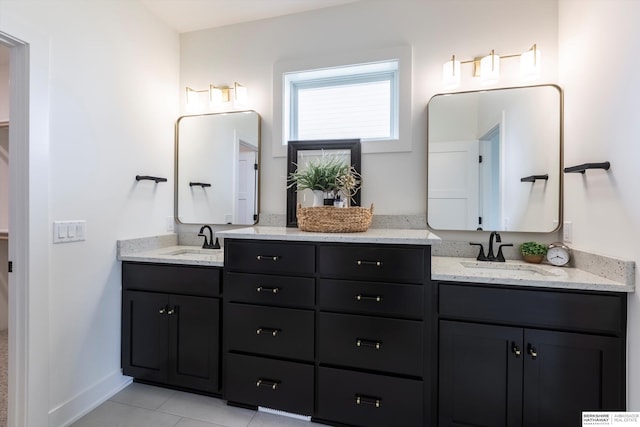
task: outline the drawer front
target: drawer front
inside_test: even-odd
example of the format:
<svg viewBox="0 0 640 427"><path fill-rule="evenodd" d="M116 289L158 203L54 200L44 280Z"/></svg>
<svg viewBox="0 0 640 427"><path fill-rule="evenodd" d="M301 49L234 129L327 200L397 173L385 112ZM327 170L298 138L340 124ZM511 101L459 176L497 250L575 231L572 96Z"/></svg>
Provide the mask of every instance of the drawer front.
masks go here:
<svg viewBox="0 0 640 427"><path fill-rule="evenodd" d="M225 297L228 301L232 301L254 303L266 305L288 305L308 307L313 307L315 300L315 279L310 278L237 273L227 273L225 277L225 286L224 291Z"/></svg>
<svg viewBox="0 0 640 427"><path fill-rule="evenodd" d="M246 352L304 360L313 360L314 354L314 312L305 310L278 308L229 303L225 305L224 323L225 337L228 350L242 351Z"/></svg>
<svg viewBox="0 0 640 427"><path fill-rule="evenodd" d="M319 367L318 372L318 418L365 427L387 427L391 426L416 427L424 426L423 419L423 382L380 375L368 374L324 367Z"/></svg>
<svg viewBox="0 0 640 427"><path fill-rule="evenodd" d="M387 315L421 319L423 315L424 297L424 289L422 285L411 285L339 280L325 279L318 279L318 303L322 309L327 309Z"/></svg>
<svg viewBox="0 0 640 427"><path fill-rule="evenodd" d="M281 274L313 274L315 270L315 246L311 244L301 243L228 240L225 244L225 267L231 271Z"/></svg>
<svg viewBox="0 0 640 427"><path fill-rule="evenodd" d="M324 277L329 277L349 279L360 279L393 282L422 283L428 275L425 268L428 262L428 256L423 248L396 247L368 245L325 245L319 246L319 272Z"/></svg>
<svg viewBox="0 0 640 427"><path fill-rule="evenodd" d="M482 321L533 327L540 327L600 333L621 333L625 327L625 299L616 295L600 295L584 293L562 292L555 291L494 288L484 286L441 283L439 287L439 312L441 317L478 321Z"/></svg>
<svg viewBox="0 0 640 427"><path fill-rule="evenodd" d="M225 368L225 398L229 401L257 406L263 406L275 409L306 415L312 415L314 404L314 365L309 365L235 354L227 354Z"/></svg>
<svg viewBox="0 0 640 427"><path fill-rule="evenodd" d="M179 265L123 262L122 271L123 286L125 290L139 290L200 296L216 296L220 294L221 268Z"/></svg>
<svg viewBox="0 0 640 427"><path fill-rule="evenodd" d="M319 359L321 363L332 364L423 377L423 343L424 339L422 322L416 321L376 318L361 316L326 313L319 313Z"/></svg>

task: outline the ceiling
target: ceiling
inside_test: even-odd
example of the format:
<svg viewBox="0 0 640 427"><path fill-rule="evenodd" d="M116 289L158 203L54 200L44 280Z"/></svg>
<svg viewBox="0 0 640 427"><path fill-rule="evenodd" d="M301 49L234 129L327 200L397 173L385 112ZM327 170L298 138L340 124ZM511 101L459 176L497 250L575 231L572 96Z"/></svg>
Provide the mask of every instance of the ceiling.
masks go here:
<svg viewBox="0 0 640 427"><path fill-rule="evenodd" d="M362 0L140 0L149 10L177 32L181 33L263 19L330 7ZM9 49L0 44L0 66L9 63Z"/></svg>
<svg viewBox="0 0 640 427"><path fill-rule="evenodd" d="M361 0L140 0L143 4L168 25L180 33L205 29L297 13L316 9L320 9L353 2Z"/></svg>

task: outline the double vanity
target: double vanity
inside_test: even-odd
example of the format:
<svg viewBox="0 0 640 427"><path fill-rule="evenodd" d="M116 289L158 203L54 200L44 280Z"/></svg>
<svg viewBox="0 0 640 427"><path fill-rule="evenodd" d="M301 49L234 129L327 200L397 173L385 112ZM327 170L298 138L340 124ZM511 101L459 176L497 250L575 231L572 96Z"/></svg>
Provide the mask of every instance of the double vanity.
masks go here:
<svg viewBox="0 0 640 427"><path fill-rule="evenodd" d="M626 297L635 286L577 269L525 264L518 261L480 263L471 258L432 256L441 239L426 230L371 229L364 233L333 234L309 233L290 228L256 226L217 233L224 238L223 251L178 245L176 235L119 242L119 259L123 261L122 372L140 381L223 397L231 405L268 408L311 417L314 421L334 425L361 426L581 426L581 410L625 410Z"/></svg>

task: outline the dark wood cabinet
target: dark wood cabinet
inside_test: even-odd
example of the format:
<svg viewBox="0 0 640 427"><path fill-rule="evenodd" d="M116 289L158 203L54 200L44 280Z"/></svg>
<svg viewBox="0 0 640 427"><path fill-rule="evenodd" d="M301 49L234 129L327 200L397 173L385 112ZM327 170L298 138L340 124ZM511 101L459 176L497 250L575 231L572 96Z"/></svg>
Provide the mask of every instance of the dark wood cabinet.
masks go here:
<svg viewBox="0 0 640 427"><path fill-rule="evenodd" d="M586 292L503 288L477 285L443 283L439 285L440 318L439 328L439 426L444 427L478 425L493 427L505 426L548 427L578 427L582 425L582 411L606 411L625 410L625 369L624 365L626 296L622 294L600 294ZM575 310L587 306L594 310Z"/></svg>
<svg viewBox="0 0 640 427"><path fill-rule="evenodd" d="M308 416L312 416L314 412L315 302L315 280L316 250L315 245L307 243L296 243L225 240L225 274L228 285L224 299L224 395L231 404L267 407Z"/></svg>
<svg viewBox="0 0 640 427"><path fill-rule="evenodd" d="M200 268L165 265L143 264L124 262L123 267L122 366L124 375L129 375L138 380L216 394L220 389L220 332L220 299L208 296L201 296L197 294L216 295L219 288L220 270L215 268ZM155 277L160 277L160 288L173 293L151 291ZM216 289L213 293L206 287L207 281ZM190 274L195 271L196 275L192 283ZM185 290L197 295L182 295Z"/></svg>
<svg viewBox="0 0 640 427"><path fill-rule="evenodd" d="M433 338L434 290L430 285L430 246L372 244L295 242L225 239L224 367L225 397L234 404L268 407L310 416L316 421L334 424L367 427L398 425L410 427L428 425L434 420L432 374L436 356Z"/></svg>

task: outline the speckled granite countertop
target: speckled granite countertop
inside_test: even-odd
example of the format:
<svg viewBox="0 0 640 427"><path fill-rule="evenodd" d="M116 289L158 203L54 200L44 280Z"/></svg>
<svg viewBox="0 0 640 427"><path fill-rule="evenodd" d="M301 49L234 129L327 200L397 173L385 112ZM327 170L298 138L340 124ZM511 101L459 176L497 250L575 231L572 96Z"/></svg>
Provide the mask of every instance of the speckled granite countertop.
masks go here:
<svg viewBox="0 0 640 427"><path fill-rule="evenodd" d="M164 263L190 265L215 266L220 267L224 267L224 251L221 249L202 249L198 247L177 245L143 251L120 254L117 258L122 261L129 261L155 263Z"/></svg>
<svg viewBox="0 0 640 427"><path fill-rule="evenodd" d="M301 231L297 228L256 226L218 232L218 236L226 238L272 240L297 241L324 242L355 243L396 244L431 245L440 243L440 238L428 230L410 229L370 229L365 232L349 233L321 233Z"/></svg>
<svg viewBox="0 0 640 427"><path fill-rule="evenodd" d="M444 280L451 281L543 287L562 289L568 289L621 292L635 292L635 285L631 283L614 281L576 268L562 267L556 267L544 264L531 264L520 261L509 260L504 263L477 261L473 258L450 257L432 256L432 280Z"/></svg>

